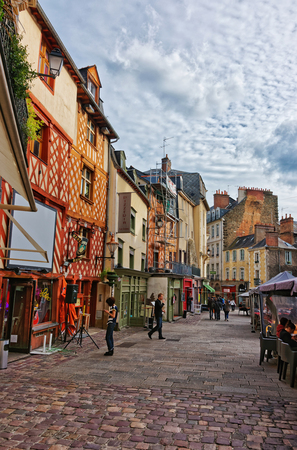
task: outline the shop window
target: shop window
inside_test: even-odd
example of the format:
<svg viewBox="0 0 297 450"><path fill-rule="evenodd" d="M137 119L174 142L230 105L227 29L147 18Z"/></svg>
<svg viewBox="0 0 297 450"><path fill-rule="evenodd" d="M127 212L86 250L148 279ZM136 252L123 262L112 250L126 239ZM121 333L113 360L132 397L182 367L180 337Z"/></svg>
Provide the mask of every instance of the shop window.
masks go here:
<svg viewBox="0 0 297 450"><path fill-rule="evenodd" d="M52 320L52 282L47 280L38 280L35 293L34 308L33 326L43 323L48 322Z"/></svg>
<svg viewBox="0 0 297 450"><path fill-rule="evenodd" d="M135 251L131 246L129 249L129 267L130 269L134 269L134 255Z"/></svg>
<svg viewBox="0 0 297 450"><path fill-rule="evenodd" d="M92 173L90 169L85 166L84 167L82 171L81 186L81 195L86 198L90 200L91 200L92 190Z"/></svg>
<svg viewBox="0 0 297 450"><path fill-rule="evenodd" d="M37 132L37 136L35 140L31 140L29 143L29 147L31 152L36 156L46 163L48 162L48 148L49 132L49 128L44 126L40 128L41 129Z"/></svg>
<svg viewBox="0 0 297 450"><path fill-rule="evenodd" d="M131 233L135 234L135 229L136 215L136 211L132 208L131 207L131 212L130 229Z"/></svg>
<svg viewBox="0 0 297 450"><path fill-rule="evenodd" d="M91 144L93 144L95 147L95 126L93 122L89 119L88 118L87 125L87 138Z"/></svg>
<svg viewBox="0 0 297 450"><path fill-rule="evenodd" d="M51 50L47 44L43 39L42 41L40 51L38 68L38 72L44 74L46 75L41 78L53 91L54 85L54 79L46 76L48 74L49 76L50 72L49 55L49 54Z"/></svg>

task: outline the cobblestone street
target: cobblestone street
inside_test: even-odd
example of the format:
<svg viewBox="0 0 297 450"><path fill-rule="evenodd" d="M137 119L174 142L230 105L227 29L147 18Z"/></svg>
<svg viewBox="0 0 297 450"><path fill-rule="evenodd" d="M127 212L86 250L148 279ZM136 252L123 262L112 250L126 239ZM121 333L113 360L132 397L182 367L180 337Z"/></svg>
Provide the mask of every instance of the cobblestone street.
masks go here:
<svg viewBox="0 0 297 450"><path fill-rule="evenodd" d="M91 330L92 336L101 349L96 348L89 338L84 339L82 348L72 342L65 351L46 356L35 355L10 363L7 370L0 371L1 401L0 426L0 449L72 450L85 449L164 449L168 450L183 449L223 450L236 449L297 449L297 382L294 389L289 387L288 374L286 381L278 381L275 358L259 366L259 333L252 334L250 330L250 317L240 316L236 312L232 313L229 321L210 321L206 312L199 316L191 316L173 323L165 323L163 335L168 339L159 342L156 335L150 340L145 329L128 329L115 333L115 352L113 357L103 357L106 350L104 330Z"/></svg>

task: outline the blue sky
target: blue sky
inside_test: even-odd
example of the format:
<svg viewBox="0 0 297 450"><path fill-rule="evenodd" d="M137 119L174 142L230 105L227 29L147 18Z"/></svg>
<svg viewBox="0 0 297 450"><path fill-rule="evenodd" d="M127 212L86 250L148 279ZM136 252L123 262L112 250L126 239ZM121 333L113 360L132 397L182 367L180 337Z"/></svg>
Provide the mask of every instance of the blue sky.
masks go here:
<svg viewBox="0 0 297 450"><path fill-rule="evenodd" d="M114 148L125 151L128 164L143 170L156 167L163 155L163 137L169 138L166 149L174 168L201 173L206 186L208 203L212 206L214 193L217 189L226 190L236 199L238 186L269 188L279 197L279 215L291 214L297 222L297 192L296 185L297 153L297 98L296 93L297 71L297 4L292 0L173 0L169 2L130 0L126 2L111 0L105 2L73 0L40 0L40 3L78 67L96 64L102 84L101 96L104 103L105 113L120 137Z"/></svg>

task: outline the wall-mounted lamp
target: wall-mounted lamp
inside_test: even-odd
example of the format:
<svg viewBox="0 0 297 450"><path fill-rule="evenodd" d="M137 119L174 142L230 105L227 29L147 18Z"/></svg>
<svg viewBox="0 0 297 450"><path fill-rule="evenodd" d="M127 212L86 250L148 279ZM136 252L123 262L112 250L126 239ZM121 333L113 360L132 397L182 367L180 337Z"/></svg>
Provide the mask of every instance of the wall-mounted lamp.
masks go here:
<svg viewBox="0 0 297 450"><path fill-rule="evenodd" d="M208 248L207 252L208 258L211 254L211 250L209 249Z"/></svg>
<svg viewBox="0 0 297 450"><path fill-rule="evenodd" d="M48 56L50 68L50 74L38 73L38 76L46 77L55 78L60 75L62 67L63 67L64 58L60 49L56 48L51 51Z"/></svg>
<svg viewBox="0 0 297 450"><path fill-rule="evenodd" d="M106 244L109 250L111 256L110 257L102 256L97 256L95 257L96 263L95 263L97 266L98 259L115 259L114 254L119 245L119 243L115 241L114 236L114 234L111 234L110 241Z"/></svg>
<svg viewBox="0 0 297 450"><path fill-rule="evenodd" d="M158 218L156 222L156 226L160 229L163 225L163 222L161 218Z"/></svg>

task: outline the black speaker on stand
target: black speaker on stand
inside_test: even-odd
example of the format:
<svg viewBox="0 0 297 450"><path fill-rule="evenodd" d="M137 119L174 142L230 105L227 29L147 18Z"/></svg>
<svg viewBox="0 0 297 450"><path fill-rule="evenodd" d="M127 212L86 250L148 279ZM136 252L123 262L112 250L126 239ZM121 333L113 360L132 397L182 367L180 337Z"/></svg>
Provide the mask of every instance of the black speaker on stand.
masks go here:
<svg viewBox="0 0 297 450"><path fill-rule="evenodd" d="M66 345L64 348L65 350L70 343L76 339L77 343L82 347L82 344L83 334L85 334L91 339L95 346L99 349L98 345L96 343L85 328L83 322L84 313L83 311L83 315L80 328L76 332L71 339ZM68 304L68 314L69 312L69 304L73 304L76 303L77 299L78 289L78 285L74 284L68 284L66 290L66 292L65 303ZM65 334L65 338L64 342L66 342L66 338L68 323L67 325L68 320L67 319L68 315L67 313L66 320Z"/></svg>

